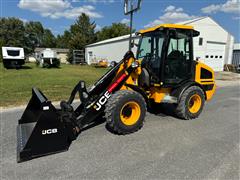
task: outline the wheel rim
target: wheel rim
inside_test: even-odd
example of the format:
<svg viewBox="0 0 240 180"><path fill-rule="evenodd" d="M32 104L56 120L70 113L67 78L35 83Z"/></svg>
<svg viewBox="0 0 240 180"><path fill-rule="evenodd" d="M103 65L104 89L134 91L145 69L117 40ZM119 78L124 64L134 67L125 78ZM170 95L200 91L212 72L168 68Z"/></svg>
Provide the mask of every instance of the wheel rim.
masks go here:
<svg viewBox="0 0 240 180"><path fill-rule="evenodd" d="M133 125L138 121L140 117L141 111L140 107L138 103L131 101L133 102L129 102L124 105L121 110L120 114L120 118L123 123L123 124L128 125L128 126Z"/></svg>
<svg viewBox="0 0 240 180"><path fill-rule="evenodd" d="M201 97L197 94L195 94L191 96L188 103L188 108L190 112L194 114L195 113L196 113L200 110L202 103Z"/></svg>

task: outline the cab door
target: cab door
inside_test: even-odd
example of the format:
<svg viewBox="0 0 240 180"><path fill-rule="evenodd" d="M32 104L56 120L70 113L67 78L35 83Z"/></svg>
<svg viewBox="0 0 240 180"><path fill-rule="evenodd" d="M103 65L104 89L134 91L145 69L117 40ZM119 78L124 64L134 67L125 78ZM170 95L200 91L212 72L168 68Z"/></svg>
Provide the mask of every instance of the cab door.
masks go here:
<svg viewBox="0 0 240 180"><path fill-rule="evenodd" d="M193 62L193 54L192 35L192 31L190 30L171 30L173 31L169 31L168 43L166 47L167 47L162 68L163 75L161 76L163 77L162 81L164 85L174 86L187 80L191 79L193 75L193 70L192 66Z"/></svg>

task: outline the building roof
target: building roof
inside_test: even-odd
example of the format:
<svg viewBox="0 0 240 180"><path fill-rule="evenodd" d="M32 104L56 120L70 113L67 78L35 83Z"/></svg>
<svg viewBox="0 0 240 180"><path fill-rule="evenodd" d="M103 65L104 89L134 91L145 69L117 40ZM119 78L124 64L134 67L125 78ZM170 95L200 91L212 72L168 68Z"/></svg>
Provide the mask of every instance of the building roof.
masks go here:
<svg viewBox="0 0 240 180"><path fill-rule="evenodd" d="M225 29L210 17L208 16L202 16L204 17L199 17L189 20L181 22L179 22L175 24L163 24L150 28L149 28L145 30L141 30L138 32L143 33L150 31L149 32L157 29L161 27L177 28L194 29L193 26L189 26L189 24L202 20L208 18L212 19L215 22L225 31L228 32ZM99 45L103 44L112 43L118 41L124 40L129 38L129 35L123 35L125 36L121 36L114 38L109 39L92 44L87 45L86 47L90 47ZM133 36L133 37L137 37L134 33Z"/></svg>
<svg viewBox="0 0 240 180"><path fill-rule="evenodd" d="M184 24L185 25L193 23L204 19L208 19L207 18L213 21L221 28L227 33L229 33L231 35L230 33L217 22L212 18L208 16L202 16L204 17L200 17L190 20L177 23L178 24Z"/></svg>
<svg viewBox="0 0 240 180"><path fill-rule="evenodd" d="M206 18L208 18L208 16L203 16L205 17L198 17L190 20L184 21L182 21L175 24L180 24L185 25L189 24L202 20Z"/></svg>
<svg viewBox="0 0 240 180"><path fill-rule="evenodd" d="M125 36L121 36L113 38L112 38L105 40L101 41L91 44L90 44L85 47L90 47L102 44L105 44L118 41L121 41L129 38L130 35L123 35ZM136 34L134 32L132 35L133 38L136 38Z"/></svg>
<svg viewBox="0 0 240 180"><path fill-rule="evenodd" d="M138 32L143 33L153 31L154 31L162 27L165 28L174 28L189 29L194 29L193 26L188 26L188 24L192 24L191 23L199 21L203 19L208 18L207 16L203 17L200 17L185 21L176 23L174 24L162 24L146 29L141 30Z"/></svg>
<svg viewBox="0 0 240 180"><path fill-rule="evenodd" d="M158 25L147 29L140 30L139 33L145 33L154 31L160 28L170 28L185 29L193 29L193 28L192 26L188 26L180 24L160 24L162 25Z"/></svg>
<svg viewBox="0 0 240 180"><path fill-rule="evenodd" d="M50 49L56 52L57 53L68 53L69 51L69 49L59 48L35 48L34 52L40 52L47 49Z"/></svg>

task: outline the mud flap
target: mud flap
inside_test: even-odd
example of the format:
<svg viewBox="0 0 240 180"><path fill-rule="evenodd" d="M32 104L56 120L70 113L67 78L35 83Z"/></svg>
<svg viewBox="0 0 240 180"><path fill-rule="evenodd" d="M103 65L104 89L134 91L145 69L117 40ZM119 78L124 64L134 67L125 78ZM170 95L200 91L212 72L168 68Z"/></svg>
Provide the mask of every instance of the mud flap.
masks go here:
<svg viewBox="0 0 240 180"><path fill-rule="evenodd" d="M21 118L18 123L17 130L17 161L20 162L26 161L34 158L46 155L60 152L68 150L72 140L72 138L69 138L69 129L61 120L58 113L57 109L47 99L42 92L35 88L32 88L32 96L30 101Z"/></svg>

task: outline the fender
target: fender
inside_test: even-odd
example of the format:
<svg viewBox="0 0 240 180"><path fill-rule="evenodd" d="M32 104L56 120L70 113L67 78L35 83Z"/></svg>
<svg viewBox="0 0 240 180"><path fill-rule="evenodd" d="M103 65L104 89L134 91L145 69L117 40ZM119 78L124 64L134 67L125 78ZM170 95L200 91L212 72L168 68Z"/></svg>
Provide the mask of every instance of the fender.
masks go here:
<svg viewBox="0 0 240 180"><path fill-rule="evenodd" d="M143 90L137 86L130 84L125 84L125 86L126 86L137 92L142 95L145 100L146 103L149 104L149 100L147 95L144 90Z"/></svg>
<svg viewBox="0 0 240 180"><path fill-rule="evenodd" d="M206 99L206 93L204 89L201 84L198 83L194 81L189 81L191 82L185 82L181 84L181 85L174 89L173 90L170 95L176 97L178 102L180 101L181 97L185 90L186 90L190 87L193 86L197 86L201 88L203 91Z"/></svg>

